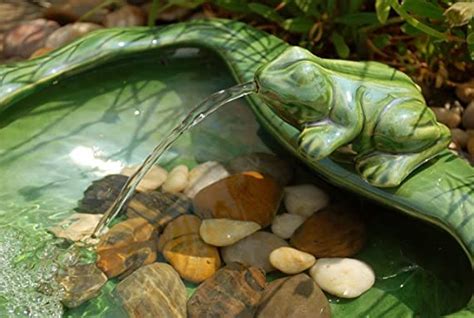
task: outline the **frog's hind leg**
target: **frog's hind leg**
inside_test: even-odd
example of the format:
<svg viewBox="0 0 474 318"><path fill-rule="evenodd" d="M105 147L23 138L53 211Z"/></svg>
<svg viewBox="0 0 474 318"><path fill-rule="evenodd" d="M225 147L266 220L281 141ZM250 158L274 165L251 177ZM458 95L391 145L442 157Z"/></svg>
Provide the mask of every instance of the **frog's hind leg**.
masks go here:
<svg viewBox="0 0 474 318"><path fill-rule="evenodd" d="M397 186L412 172L419 166L446 148L450 141L450 133L448 128L436 122L435 115L427 108L412 102L398 105L395 109L387 110L379 120L373 136L374 151L361 155L356 160L356 168L362 177L372 184L379 187L392 187Z"/></svg>

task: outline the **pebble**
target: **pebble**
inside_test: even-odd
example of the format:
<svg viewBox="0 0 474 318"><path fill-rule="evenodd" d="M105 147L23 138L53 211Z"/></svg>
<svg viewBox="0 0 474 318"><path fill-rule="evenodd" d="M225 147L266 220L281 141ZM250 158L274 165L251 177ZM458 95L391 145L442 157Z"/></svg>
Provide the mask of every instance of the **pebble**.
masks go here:
<svg viewBox="0 0 474 318"><path fill-rule="evenodd" d="M16 57L28 58L37 50L43 47L48 36L59 28L59 24L53 21L42 19L37 19L19 24L5 33L3 41L3 54L5 58Z"/></svg>
<svg viewBox="0 0 474 318"><path fill-rule="evenodd" d="M73 241L80 241L87 238L91 236L95 228L99 222L103 215L100 214L74 213L56 225L47 229L51 232L58 237L67 239Z"/></svg>
<svg viewBox="0 0 474 318"><path fill-rule="evenodd" d="M469 137L466 131L463 130L458 128L453 128L455 129L451 129L451 133L452 141L460 148L465 148L467 144L468 138Z"/></svg>
<svg viewBox="0 0 474 318"><path fill-rule="evenodd" d="M115 27L125 27L140 26L145 25L146 21L146 16L144 11L139 7L131 5L126 5L113 12L107 14L103 22L106 28Z"/></svg>
<svg viewBox="0 0 474 318"><path fill-rule="evenodd" d="M272 178L266 177L256 172L247 172L230 176L211 185L200 191L195 197L193 203L195 213L203 218L225 218L244 221L252 221L260 224L262 228L268 226L271 222L279 207L283 192L281 186Z"/></svg>
<svg viewBox="0 0 474 318"><path fill-rule="evenodd" d="M153 263L153 264L142 267L120 282L116 287L114 292L127 312L130 318L155 317L161 317L186 318L186 307L187 293L184 285L176 271L169 265L165 263Z"/></svg>
<svg viewBox="0 0 474 318"><path fill-rule="evenodd" d="M361 220L358 214L351 212L351 207L346 205L334 205L314 214L303 223L295 232L291 238L290 244L300 250L311 254L317 257L347 257L355 254L362 249L366 240L366 232L365 225Z"/></svg>
<svg viewBox="0 0 474 318"><path fill-rule="evenodd" d="M221 261L218 249L202 241L198 234L190 234L186 235L183 235L169 241L163 247L162 253L166 260L172 265L182 278L194 283L199 283L209 278L221 267Z"/></svg>
<svg viewBox="0 0 474 318"><path fill-rule="evenodd" d="M329 303L325 295L313 279L307 275L302 273L297 275L278 279L271 282L265 290L256 314L255 318L331 318L331 311Z"/></svg>
<svg viewBox="0 0 474 318"><path fill-rule="evenodd" d="M104 235L100 237L100 241L96 248L97 254L97 266L110 278L120 275L124 277L140 267L154 262L157 256L156 249L156 229L144 219L140 218L132 218L115 225Z"/></svg>
<svg viewBox="0 0 474 318"><path fill-rule="evenodd" d="M459 99L465 103L469 103L473 101L474 101L474 79L471 79L471 80L465 83L461 84L456 87L456 94Z"/></svg>
<svg viewBox="0 0 474 318"><path fill-rule="evenodd" d="M296 214L284 213L275 216L272 223L271 229L274 234L284 239L288 239L292 236L296 229L304 223L305 219L303 216Z"/></svg>
<svg viewBox="0 0 474 318"><path fill-rule="evenodd" d="M315 212L320 210L327 206L329 202L329 196L325 192L313 185L309 184L305 184L301 185L297 185L284 188L285 195L284 198L284 203L286 208L289 213L300 215L304 217L309 217Z"/></svg>
<svg viewBox="0 0 474 318"><path fill-rule="evenodd" d="M153 191L151 192L137 192L129 203L127 209L127 215L129 218L140 217L145 219L160 231L171 221L178 216L192 212L192 201L184 195L179 193L173 194L160 191Z"/></svg>
<svg viewBox="0 0 474 318"><path fill-rule="evenodd" d="M91 185L85 190L83 198L78 203L78 207L74 210L84 213L98 213L102 214L106 212L118 196L121 190L127 181L128 177L118 174L111 174L113 175L108 175L100 179L93 181Z"/></svg>
<svg viewBox="0 0 474 318"><path fill-rule="evenodd" d="M240 156L233 159L227 165L230 172L234 174L247 171L256 171L273 177L280 185L285 186L290 182L293 176L293 169L289 163L272 154L264 153L252 153L246 155Z"/></svg>
<svg viewBox="0 0 474 318"><path fill-rule="evenodd" d="M188 15L193 11L188 8L177 5L172 5L164 10L160 11L156 17L156 20L158 20L166 22L175 22L175 21L183 19L183 18ZM151 2L145 3L142 7L149 16L151 13L152 6Z"/></svg>
<svg viewBox="0 0 474 318"><path fill-rule="evenodd" d="M232 263L222 268L212 277L201 284L196 290L187 303L188 317L191 318L212 317L241 318L250 318L254 316L266 286L265 275L260 268L246 266L238 263Z"/></svg>
<svg viewBox="0 0 474 318"><path fill-rule="evenodd" d="M375 281L375 275L370 266L363 262L355 259L347 258L322 258L317 260L316 264L310 269L310 275L323 290L333 295L343 298L354 298L359 296L371 288Z"/></svg>
<svg viewBox="0 0 474 318"><path fill-rule="evenodd" d="M107 277L103 272L99 270L95 264L87 264L81 265L70 266L59 272L57 279L58 282L62 287L64 291L62 298L62 303L69 308L73 308L77 307L88 300L96 296L99 292L101 288L107 281Z"/></svg>
<svg viewBox="0 0 474 318"><path fill-rule="evenodd" d="M231 245L235 243L257 231L261 228L259 224L251 221L242 221L227 219L206 219L202 221L200 228L200 235L204 242L208 243L208 244L221 247Z"/></svg>
<svg viewBox="0 0 474 318"><path fill-rule="evenodd" d="M165 169L156 165L152 167L139 184L136 189L138 191L145 192L154 190L161 186L165 181L167 177L168 173ZM122 169L121 174L129 177L137 171L139 167L137 165L132 167L126 167Z"/></svg>
<svg viewBox="0 0 474 318"><path fill-rule="evenodd" d="M461 122L461 117L459 113L443 107L430 107L431 110L435 113L437 120L438 121L444 124L450 128L455 128L459 126Z"/></svg>
<svg viewBox="0 0 474 318"><path fill-rule="evenodd" d="M81 22L77 22L75 23L66 25L58 29L51 34L50 34L45 43L46 48L56 49L65 45L72 42L88 33L102 28L102 26L93 23Z"/></svg>
<svg viewBox="0 0 474 318"><path fill-rule="evenodd" d="M199 165L192 169L189 173L188 184L184 191L184 194L191 198L195 198L193 197L204 188L220 180L229 176L229 172L219 163L214 161L209 161Z"/></svg>
<svg viewBox="0 0 474 318"><path fill-rule="evenodd" d="M466 129L474 129L474 101L467 106L463 114L463 127Z"/></svg>
<svg viewBox="0 0 474 318"><path fill-rule="evenodd" d="M80 20L87 22L101 23L103 20L108 10L104 8L98 8L103 2L103 0L62 0L60 1L53 1L48 7L44 14L46 18L57 21L62 25ZM91 10L94 10L93 14L84 15L91 12Z"/></svg>
<svg viewBox="0 0 474 318"><path fill-rule="evenodd" d="M466 148L468 152L471 156L474 156L474 136L470 136L468 140Z"/></svg>
<svg viewBox="0 0 474 318"><path fill-rule="evenodd" d="M185 215L178 217L169 223L165 228L163 232L160 236L158 242L158 250L162 251L165 244L174 239L184 235L193 234L199 234L199 230L201 225L201 219L194 215Z"/></svg>
<svg viewBox="0 0 474 318"><path fill-rule="evenodd" d="M38 49L34 52L33 52L29 58L30 59L32 59L40 57L47 54L48 53L52 51L53 51L53 49L45 47Z"/></svg>
<svg viewBox="0 0 474 318"><path fill-rule="evenodd" d="M189 170L187 166L183 165L178 165L170 171L166 180L162 185L162 189L167 192L174 193L180 192L184 190L188 186Z"/></svg>
<svg viewBox="0 0 474 318"><path fill-rule="evenodd" d="M306 253L290 247L281 247L274 250L270 253L269 259L272 266L284 273L289 274L295 274L300 273L313 266L316 260L314 256L310 254Z"/></svg>
<svg viewBox="0 0 474 318"><path fill-rule="evenodd" d="M254 266L261 268L268 273L276 269L270 264L269 256L272 251L284 246L288 246L287 242L275 235L269 232L259 231L247 237L232 245L221 248L221 254L224 261L227 265L233 262L239 262L243 264Z"/></svg>

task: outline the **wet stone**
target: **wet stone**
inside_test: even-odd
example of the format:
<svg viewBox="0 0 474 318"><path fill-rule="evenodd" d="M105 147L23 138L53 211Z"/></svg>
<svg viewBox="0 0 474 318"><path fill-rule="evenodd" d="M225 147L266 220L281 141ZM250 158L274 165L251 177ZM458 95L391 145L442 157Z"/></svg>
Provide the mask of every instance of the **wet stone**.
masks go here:
<svg viewBox="0 0 474 318"><path fill-rule="evenodd" d="M255 316L257 318L327 318L331 317L331 312L328 300L322 291L314 281L307 274L300 274L294 276L277 279L269 284L265 291Z"/></svg>
<svg viewBox="0 0 474 318"><path fill-rule="evenodd" d="M131 5L125 5L119 9L106 15L103 23L104 23L105 27L125 27L140 26L145 25L146 21L146 16L144 11L139 7Z"/></svg>
<svg viewBox="0 0 474 318"><path fill-rule="evenodd" d="M101 214L74 213L74 214L65 219L56 225L48 229L51 232L58 237L67 239L73 241L79 241L83 239L87 238L91 236L95 228L99 222L102 216Z"/></svg>
<svg viewBox="0 0 474 318"><path fill-rule="evenodd" d="M95 264L87 264L83 265L77 265L70 267L68 267L58 273L57 280L64 290L62 302L66 307L73 308L78 306L97 295L102 287L107 281L107 277L103 272L99 270Z"/></svg>
<svg viewBox="0 0 474 318"><path fill-rule="evenodd" d="M88 33L102 28L102 26L93 23L79 22L74 23L66 25L58 29L51 34L50 34L45 43L45 48L55 49L63 46L83 36Z"/></svg>
<svg viewBox="0 0 474 318"><path fill-rule="evenodd" d="M5 58L14 57L18 57L27 58L37 50L43 47L48 36L59 28L59 24L53 21L42 19L37 19L31 21L22 23L9 30L4 36L3 43L3 53Z"/></svg>
<svg viewBox="0 0 474 318"><path fill-rule="evenodd" d="M254 317L258 305L261 299L266 284L265 275L261 269L254 267L250 267L237 263L232 263L221 269L212 277L201 284L187 303L188 317L192 318L196 317L233 317L246 318Z"/></svg>
<svg viewBox="0 0 474 318"><path fill-rule="evenodd" d="M375 281L375 275L370 266L363 262L355 259L347 258L322 258L317 260L316 264L310 269L310 275L323 290L333 295L344 298L354 298L359 296L372 287Z"/></svg>
<svg viewBox="0 0 474 318"><path fill-rule="evenodd" d="M137 191L141 192L145 192L154 190L160 187L165 181L167 177L168 173L166 170L159 166L156 165L151 168L140 182L136 188ZM133 166L131 167L126 167L122 169L121 174L126 175L124 176L130 177L138 170L139 166Z"/></svg>
<svg viewBox="0 0 474 318"><path fill-rule="evenodd" d="M82 21L98 23L102 22L107 11L106 9L98 7L103 3L103 0L62 0L58 1L54 1L47 9L44 15L49 19L57 21L61 24L65 24L74 22L81 18ZM91 14L85 15L90 12L94 12Z"/></svg>
<svg viewBox="0 0 474 318"><path fill-rule="evenodd" d="M304 223L305 217L300 215L287 213L282 213L284 214L277 215L273 220L271 228L273 233L278 236L284 239L288 239L292 236L296 229Z"/></svg>
<svg viewBox="0 0 474 318"><path fill-rule="evenodd" d="M303 184L301 185L289 186L284 189L285 194L284 197L284 203L286 208L289 213L294 214L300 215L306 218L310 216L315 212L320 210L328 205L329 201L329 196L322 190L311 184Z"/></svg>
<svg viewBox="0 0 474 318"><path fill-rule="evenodd" d="M221 261L218 249L214 246L209 245L202 241L198 234L189 234L180 236L169 241L163 247L162 253L166 260L172 265L182 278L194 283L199 283L211 277L221 266Z"/></svg>
<svg viewBox="0 0 474 318"><path fill-rule="evenodd" d="M264 176L257 172L248 172L230 176L215 183L207 187L198 193L193 201L195 213L203 218L225 218L244 221L252 221L257 223L264 227L268 226L271 222L279 206L283 192L281 186L272 178Z"/></svg>
<svg viewBox="0 0 474 318"><path fill-rule="evenodd" d="M269 257L270 263L277 269L284 273L289 274L295 274L300 273L313 266L316 260L314 256L308 253L306 253L290 247L281 247L272 251Z"/></svg>
<svg viewBox="0 0 474 318"><path fill-rule="evenodd" d="M123 187L127 181L129 177L118 174L111 174L113 175L108 175L98 180L93 181L91 185L85 190L83 198L80 200L76 209L78 212L89 213L105 213L114 202Z"/></svg>
<svg viewBox="0 0 474 318"><path fill-rule="evenodd" d="M188 186L189 170L187 166L183 165L178 165L170 171L166 180L162 186L163 191L171 193L177 193L182 191Z"/></svg>
<svg viewBox="0 0 474 318"><path fill-rule="evenodd" d="M221 249L222 258L226 264L236 262L261 268L267 273L276 269L271 264L269 258L272 251L284 246L288 246L287 242L271 233L260 231L245 238L234 244Z"/></svg>
<svg viewBox="0 0 474 318"><path fill-rule="evenodd" d="M159 237L158 246L158 250L162 251L165 244L174 239L184 235L193 234L199 234L199 230L201 225L201 220L199 217L189 214L191 215L185 215L178 217L169 223L165 228L163 232Z"/></svg>
<svg viewBox="0 0 474 318"><path fill-rule="evenodd" d="M114 292L122 303L130 318L157 317L171 317L182 318L186 317L186 289L177 272L169 265L165 263L153 263L137 270L118 284Z"/></svg>
<svg viewBox="0 0 474 318"><path fill-rule="evenodd" d="M358 214L351 211L353 207L339 204L331 206L314 214L305 221L295 232L291 238L290 243L292 246L300 250L311 254L317 257L345 257L354 255L363 248L366 240L366 229Z"/></svg>
<svg viewBox="0 0 474 318"><path fill-rule="evenodd" d="M154 262L157 256L156 251L156 232L154 227L145 220L141 218L133 218L117 224L110 229L107 233L100 238L100 242L97 246L97 266L106 273L109 278L115 277L119 275L125 276L142 266Z"/></svg>
<svg viewBox="0 0 474 318"><path fill-rule="evenodd" d="M200 237L207 243L216 246L226 246L231 245L259 230L261 228L259 224L249 221L241 221L226 219L206 219L202 221L200 229Z"/></svg>
<svg viewBox="0 0 474 318"><path fill-rule="evenodd" d="M229 176L228 172L220 163L213 161L209 161L199 165L194 168L189 172L188 181L188 185L184 190L184 194L193 199L195 195L203 189L212 184L220 180Z"/></svg>
<svg viewBox="0 0 474 318"><path fill-rule="evenodd" d="M256 171L273 177L280 185L284 186L289 183L293 176L293 170L290 164L284 160L283 160L272 154L264 153L251 153L251 154L240 156L233 159L227 165L230 172L234 174L247 171Z"/></svg>

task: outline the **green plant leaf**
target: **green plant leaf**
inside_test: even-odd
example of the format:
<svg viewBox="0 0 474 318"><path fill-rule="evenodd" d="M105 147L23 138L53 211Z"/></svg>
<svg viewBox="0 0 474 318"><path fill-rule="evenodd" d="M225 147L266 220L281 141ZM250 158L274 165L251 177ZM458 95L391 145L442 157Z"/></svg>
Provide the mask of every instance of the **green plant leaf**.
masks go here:
<svg viewBox="0 0 474 318"><path fill-rule="evenodd" d="M435 4L425 0L404 0L402 4L403 9L407 11L420 17L424 17L437 20L443 20L443 9L439 6L435 5Z"/></svg>
<svg viewBox="0 0 474 318"><path fill-rule="evenodd" d="M207 1L205 0L168 0L168 3L178 6L186 8L193 9L202 4Z"/></svg>
<svg viewBox="0 0 474 318"><path fill-rule="evenodd" d="M214 3L218 6L226 10L237 13L250 13L251 11L248 6L248 4L246 0L214 0L213 3Z"/></svg>
<svg viewBox="0 0 474 318"><path fill-rule="evenodd" d="M470 57L474 62L474 21L471 21L470 25L468 27L468 32L466 38L466 40L469 52Z"/></svg>
<svg viewBox="0 0 474 318"><path fill-rule="evenodd" d="M360 12L358 13L348 14L337 18L336 17L335 22L343 24L350 26L357 26L368 25L379 24L379 22L376 13L370 12Z"/></svg>
<svg viewBox="0 0 474 318"><path fill-rule="evenodd" d="M453 26L460 26L464 25L468 23L473 19L474 15L474 2L457 2L448 8L444 13L449 22Z"/></svg>
<svg viewBox="0 0 474 318"><path fill-rule="evenodd" d="M381 49L385 47L390 44L390 35L388 34L379 34L381 35L377 35L372 41L377 48Z"/></svg>
<svg viewBox="0 0 474 318"><path fill-rule="evenodd" d="M335 31L331 35L331 40L334 46L339 57L343 58L347 58L350 54L350 50L344 39L339 33Z"/></svg>
<svg viewBox="0 0 474 318"><path fill-rule="evenodd" d="M271 7L268 6L260 3L253 2L248 5L249 9L253 12L267 19L268 20L279 23L279 24L283 23L284 19L278 14L276 10Z"/></svg>
<svg viewBox="0 0 474 318"><path fill-rule="evenodd" d="M281 25L284 29L290 32L299 33L305 33L309 32L309 31L314 24L314 21L308 18L304 17L299 17L291 19L286 19Z"/></svg>
<svg viewBox="0 0 474 318"><path fill-rule="evenodd" d="M383 24L385 24L388 18L390 11L390 0L376 0L375 5L377 17L379 22Z"/></svg>
<svg viewBox="0 0 474 318"><path fill-rule="evenodd" d="M294 0L294 2L299 9L304 13L307 15L315 15L318 13L317 6L320 1L316 0Z"/></svg>

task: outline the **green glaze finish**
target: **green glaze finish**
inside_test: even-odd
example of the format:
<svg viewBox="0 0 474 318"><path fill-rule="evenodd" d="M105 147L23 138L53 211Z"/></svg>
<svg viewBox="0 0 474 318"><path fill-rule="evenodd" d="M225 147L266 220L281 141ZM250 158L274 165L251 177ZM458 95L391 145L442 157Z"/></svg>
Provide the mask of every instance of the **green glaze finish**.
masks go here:
<svg viewBox="0 0 474 318"><path fill-rule="evenodd" d="M397 187L413 170L445 149L450 141L450 133L448 128L437 122L434 113L426 106L420 90L405 74L381 64L375 63L369 66L374 74L367 74L367 63L345 63L351 68L341 69L336 61L329 63L298 47L290 47L275 59L258 70L256 76L259 92L265 102L283 119L301 130L298 141L298 151L309 161L313 162L326 158L341 147L352 143L352 148L358 155L354 158L356 169L362 177L373 185L380 187Z"/></svg>
<svg viewBox="0 0 474 318"><path fill-rule="evenodd" d="M101 31L40 59L0 68L10 79L3 84L23 90L1 95L0 122L0 231L15 226L32 235L46 237L42 229L70 215L86 187L94 180L106 174L117 172L117 164L138 164L165 134L179 122L196 102L218 90L253 78L253 71L238 71L239 64L256 70L267 56L274 58L286 48L279 40L237 23L213 21L167 27L159 31L146 29ZM364 203L368 225L368 244L356 257L372 265L377 277L374 287L360 297L352 300L331 299L332 317L438 317L446 313L454 317L472 317L474 308L471 299L473 285L471 264L460 244L446 232L402 214ZM270 134L260 130L255 117L290 150L296 153L299 130L281 120L257 97L248 100L254 114L244 100L235 101L180 137L159 163L168 169L178 164L194 165L205 160L227 161L236 156L253 151L269 152ZM400 193L370 186L353 171L353 165L338 164L327 158L311 165L320 175L331 176L332 181L360 191L379 200L387 196L395 206L404 199L420 219L429 219L427 211L436 211L437 202L420 201L420 208L410 200L411 190L421 186L421 191L432 191L432 179L443 175L435 175L429 166L415 172L417 179L410 177L397 189ZM101 291L100 296L73 310L66 312L66 317L125 317L112 293L116 281L110 281ZM198 45L199 41L183 40L185 30L194 30L193 26L198 26L209 35L206 44ZM442 165L446 171L454 171L460 165L453 155L443 156L427 165ZM245 45L258 49L260 53L240 55L245 62L232 62L232 47L247 52ZM167 46L174 41L178 44L174 47L206 46L209 50L167 49L153 49L160 41ZM332 187L329 191L336 200L344 199L348 193ZM455 176L461 182L471 167L465 166L466 170L459 170ZM231 76L222 59L210 53L209 49L222 55L232 71ZM5 316L3 293L0 297L0 317ZM319 182L310 171L306 170L308 182ZM213 48L219 39L227 41L222 47ZM441 184L442 178L435 186L448 189L448 184ZM0 238L0 248L6 239L3 234ZM191 294L196 286L187 285ZM25 245L30 248L33 244L27 241ZM93 60L97 56L101 63ZM216 42L212 43L210 33Z"/></svg>

